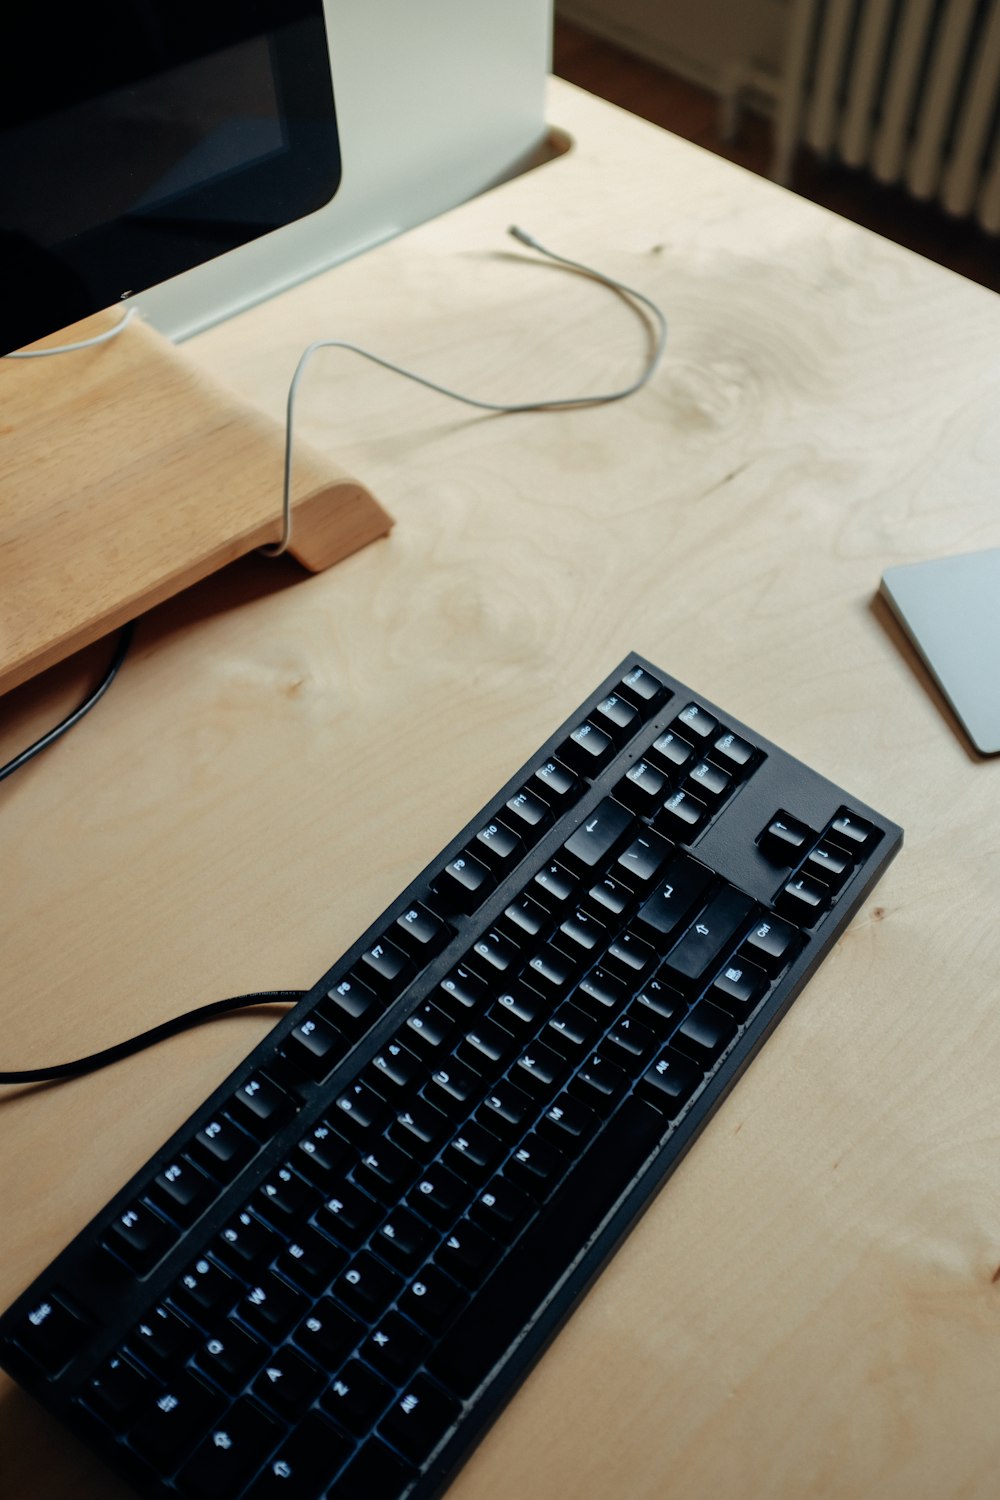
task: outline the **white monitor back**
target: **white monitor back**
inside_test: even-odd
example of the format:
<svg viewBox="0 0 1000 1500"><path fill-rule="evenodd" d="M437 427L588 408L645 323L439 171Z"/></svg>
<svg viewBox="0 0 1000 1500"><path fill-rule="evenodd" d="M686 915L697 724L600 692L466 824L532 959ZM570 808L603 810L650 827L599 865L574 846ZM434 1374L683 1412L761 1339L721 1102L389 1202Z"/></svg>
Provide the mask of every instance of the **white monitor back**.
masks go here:
<svg viewBox="0 0 1000 1500"><path fill-rule="evenodd" d="M545 138L544 95L551 54L552 0L325 0L343 170L341 186L333 200L319 212L146 291L132 299L152 324L174 339L182 339L451 207L519 171Z"/></svg>

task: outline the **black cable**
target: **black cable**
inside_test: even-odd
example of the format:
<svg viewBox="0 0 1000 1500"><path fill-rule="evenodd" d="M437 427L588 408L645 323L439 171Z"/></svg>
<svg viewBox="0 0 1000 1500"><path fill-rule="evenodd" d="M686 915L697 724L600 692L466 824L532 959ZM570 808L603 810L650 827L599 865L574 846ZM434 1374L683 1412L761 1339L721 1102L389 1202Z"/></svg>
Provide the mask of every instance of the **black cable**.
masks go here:
<svg viewBox="0 0 1000 1500"><path fill-rule="evenodd" d="M67 1079L95 1071L147 1048L180 1032L218 1015L249 1006L276 1000L294 1002L302 998L308 991L287 990L281 991L252 993L215 1002L193 1009L121 1043L80 1059L51 1067L28 1070L0 1072L0 1085L25 1084Z"/></svg>
<svg viewBox="0 0 1000 1500"><path fill-rule="evenodd" d="M69 730L87 713L93 708L110 686L122 665L131 643L134 630L134 621L122 628L114 657L103 679L90 696L62 721L6 764L0 767L0 782L12 774Z"/></svg>

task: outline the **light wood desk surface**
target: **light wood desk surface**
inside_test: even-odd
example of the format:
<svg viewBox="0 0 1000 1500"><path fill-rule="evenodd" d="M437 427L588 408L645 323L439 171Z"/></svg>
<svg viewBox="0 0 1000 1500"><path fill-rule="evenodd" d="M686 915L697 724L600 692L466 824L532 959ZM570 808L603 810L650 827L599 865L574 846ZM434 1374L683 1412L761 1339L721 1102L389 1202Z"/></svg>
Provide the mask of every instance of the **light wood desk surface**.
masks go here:
<svg viewBox="0 0 1000 1500"><path fill-rule="evenodd" d="M455 1484L453 1499L974 1500L995 1500L1000 1472L1000 1139L1000 762L976 759L874 593L886 565L1000 544L1000 302L989 293L567 86L554 84L549 117L576 139L570 154L197 339L191 353L276 416L299 351L317 336L349 338L473 393L505 401L612 388L632 378L644 350L642 325L613 294L524 254L503 232L510 221L658 298L672 320L668 357L650 388L624 404L563 414L483 418L339 353L319 356L301 394L301 432L367 482L397 520L392 536L313 579L286 562L245 561L145 620L121 679L85 725L0 789L3 1066L16 1067L81 1055L200 1002L263 987L309 986L627 650L634 647L905 826L906 844L882 884ZM101 1075L0 1101L0 1300L5 1306L263 1035L269 1021L252 1013L178 1039ZM5 1380L0 1385L0 1491L7 1500L118 1500L125 1490ZM98 649L0 703L0 761L56 719L98 669Z"/></svg>

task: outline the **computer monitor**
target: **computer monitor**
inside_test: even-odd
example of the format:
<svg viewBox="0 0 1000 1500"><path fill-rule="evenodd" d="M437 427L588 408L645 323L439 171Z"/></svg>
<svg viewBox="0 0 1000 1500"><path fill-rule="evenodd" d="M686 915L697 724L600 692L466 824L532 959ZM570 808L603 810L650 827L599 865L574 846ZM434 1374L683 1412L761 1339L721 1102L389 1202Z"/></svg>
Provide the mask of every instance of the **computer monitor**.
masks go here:
<svg viewBox="0 0 1000 1500"><path fill-rule="evenodd" d="M340 154L322 0L168 0L108 0L93 6L20 6L7 18L0 70L3 123L0 133L0 248L4 270L0 306L0 349L4 352L204 263L318 209L335 194L341 177Z"/></svg>
<svg viewBox="0 0 1000 1500"><path fill-rule="evenodd" d="M17 347L101 307L133 298L152 325L178 340L449 207L523 168L545 138L544 93L550 54L551 0L378 0L99 0L91 6L59 0L54 7L21 6L5 21L0 73L0 352Z"/></svg>

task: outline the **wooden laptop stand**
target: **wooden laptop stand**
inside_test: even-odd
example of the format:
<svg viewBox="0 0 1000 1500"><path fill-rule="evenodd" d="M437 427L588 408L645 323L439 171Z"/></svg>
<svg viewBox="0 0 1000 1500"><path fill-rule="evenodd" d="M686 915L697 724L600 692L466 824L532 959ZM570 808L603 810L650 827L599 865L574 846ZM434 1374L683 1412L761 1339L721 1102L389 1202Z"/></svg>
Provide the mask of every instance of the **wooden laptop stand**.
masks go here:
<svg viewBox="0 0 1000 1500"><path fill-rule="evenodd" d="M281 425L253 409L200 370L195 359L135 318L120 335L100 345L44 359L0 359L0 694L246 553L280 538L284 441ZM310 571L320 571L390 530L392 520L366 489L296 443L291 554ZM103 312L35 346L60 345L91 337L113 324L115 314Z"/></svg>

